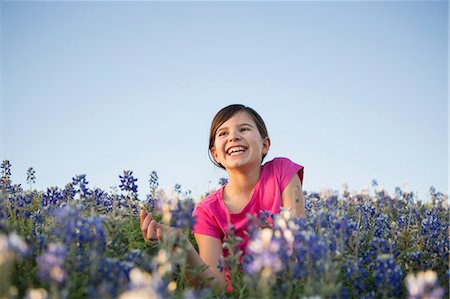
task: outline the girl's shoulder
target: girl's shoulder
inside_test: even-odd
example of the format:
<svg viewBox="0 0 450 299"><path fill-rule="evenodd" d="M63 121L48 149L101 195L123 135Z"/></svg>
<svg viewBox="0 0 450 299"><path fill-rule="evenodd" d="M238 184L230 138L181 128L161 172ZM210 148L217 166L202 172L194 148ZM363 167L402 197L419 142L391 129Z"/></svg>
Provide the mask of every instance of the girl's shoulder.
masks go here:
<svg viewBox="0 0 450 299"><path fill-rule="evenodd" d="M222 187L218 189L217 190L210 193L205 197L198 202L196 206L199 206L206 207L218 205L220 204L220 200L222 196L222 193L223 187Z"/></svg>
<svg viewBox="0 0 450 299"><path fill-rule="evenodd" d="M289 158L283 157L276 157L271 160L265 163L264 166L264 167L268 166L278 168L282 168L286 166L297 165L296 163L292 162Z"/></svg>
<svg viewBox="0 0 450 299"><path fill-rule="evenodd" d="M293 174L298 173L300 179L303 184L303 174L304 168L303 166L291 161L290 159L283 157L277 157L264 164L264 172L266 176L271 176L275 177L278 181L283 183L283 185L292 178Z"/></svg>

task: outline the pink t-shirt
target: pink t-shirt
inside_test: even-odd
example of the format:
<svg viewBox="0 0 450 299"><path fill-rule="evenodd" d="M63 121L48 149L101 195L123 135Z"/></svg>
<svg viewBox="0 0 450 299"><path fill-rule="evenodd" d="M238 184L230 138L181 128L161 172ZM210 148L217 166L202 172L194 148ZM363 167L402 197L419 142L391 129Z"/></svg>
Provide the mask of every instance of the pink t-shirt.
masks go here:
<svg viewBox="0 0 450 299"><path fill-rule="evenodd" d="M224 186L209 195L196 206L193 212L193 216L196 216L196 222L193 229L193 233L207 235L223 241L228 229L228 222L234 226L236 235L243 239L239 246L245 256L248 237L245 233L249 219L245 216L249 213L259 215L259 212L268 210L272 214L276 214L280 212L282 205L282 192L297 172L301 181L303 184L303 166L294 163L286 158L275 158L261 166L261 176L254 188L252 196L240 213L230 213L223 201L222 195Z"/></svg>

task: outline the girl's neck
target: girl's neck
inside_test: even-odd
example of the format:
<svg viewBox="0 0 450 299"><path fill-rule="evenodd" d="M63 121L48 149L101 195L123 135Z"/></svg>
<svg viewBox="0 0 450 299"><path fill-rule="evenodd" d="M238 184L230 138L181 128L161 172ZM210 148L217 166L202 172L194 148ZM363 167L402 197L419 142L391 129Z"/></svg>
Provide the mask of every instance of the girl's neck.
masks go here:
<svg viewBox="0 0 450 299"><path fill-rule="evenodd" d="M232 194L247 193L252 192L261 175L261 167L259 166L249 171L245 172L229 170L228 172L229 182L226 186L228 192Z"/></svg>

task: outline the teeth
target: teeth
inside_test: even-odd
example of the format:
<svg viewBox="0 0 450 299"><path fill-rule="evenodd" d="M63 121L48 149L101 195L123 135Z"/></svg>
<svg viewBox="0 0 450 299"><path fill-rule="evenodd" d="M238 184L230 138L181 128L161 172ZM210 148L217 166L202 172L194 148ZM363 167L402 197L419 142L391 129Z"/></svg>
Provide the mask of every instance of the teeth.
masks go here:
<svg viewBox="0 0 450 299"><path fill-rule="evenodd" d="M245 151L245 148L243 147L234 147L228 150L228 154L230 155L234 153L241 152Z"/></svg>

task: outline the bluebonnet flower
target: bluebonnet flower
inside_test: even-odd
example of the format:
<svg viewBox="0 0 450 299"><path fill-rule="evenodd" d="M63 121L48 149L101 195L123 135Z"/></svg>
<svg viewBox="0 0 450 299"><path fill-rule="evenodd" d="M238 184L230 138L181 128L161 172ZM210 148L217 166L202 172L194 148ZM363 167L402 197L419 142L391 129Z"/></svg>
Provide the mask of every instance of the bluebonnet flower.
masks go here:
<svg viewBox="0 0 450 299"><path fill-rule="evenodd" d="M365 203L360 205L356 208L356 210L359 214L360 219L359 228L363 227L364 228L370 228L372 220L375 215L375 208L369 204Z"/></svg>
<svg viewBox="0 0 450 299"><path fill-rule="evenodd" d="M57 209L52 213L55 218L56 224L53 230L53 236L57 237L64 241L64 244L69 247L74 245L79 251L82 254L90 249L100 253L104 251L106 244L106 237L103 225L104 220L105 219L99 216L89 217L84 217L81 213L82 207L78 206L78 207L65 206ZM82 267L85 265L79 265Z"/></svg>
<svg viewBox="0 0 450 299"><path fill-rule="evenodd" d="M281 242L280 238L274 237L273 232L271 228L264 228L259 231L255 238L249 240L247 247L247 251L249 256L251 257L251 261L246 264L246 272L250 274L260 273L258 272L262 271L269 271L269 273L274 273L278 272L282 270L284 266L282 261L279 255L281 247Z"/></svg>
<svg viewBox="0 0 450 299"><path fill-rule="evenodd" d="M373 276L375 279L375 286L377 287L377 291L379 295L384 295L384 297L399 297L401 293L404 274L400 267L396 265L393 256L389 254L382 254L377 257L376 263L374 267Z"/></svg>
<svg viewBox="0 0 450 299"><path fill-rule="evenodd" d="M437 192L435 187L431 186L429 191L430 195L430 201L433 206L440 208L445 208L445 205L449 206L448 205L448 196L440 192Z"/></svg>
<svg viewBox="0 0 450 299"><path fill-rule="evenodd" d="M390 225L388 221L388 217L385 215L381 214L377 217L375 218L375 222L374 229L373 233L375 237L383 238L387 238L389 236L391 229Z"/></svg>
<svg viewBox="0 0 450 299"><path fill-rule="evenodd" d="M180 194L181 192L181 185L177 183L178 184L175 184L174 188L174 192Z"/></svg>
<svg viewBox="0 0 450 299"><path fill-rule="evenodd" d="M262 228L271 228L273 227L274 215L267 210L263 211L259 211L259 218L255 215L250 213L246 215L247 219L247 231L250 238L256 238L257 235Z"/></svg>
<svg viewBox="0 0 450 299"><path fill-rule="evenodd" d="M149 184L150 188L150 192L146 197L146 202L149 206L149 210L152 211L156 209L158 210L162 207L157 206L158 204L157 191L159 184L158 179L159 179L156 171L152 171L150 174Z"/></svg>
<svg viewBox="0 0 450 299"><path fill-rule="evenodd" d="M10 180L11 172L11 165L9 161L10 160L3 160L2 164L1 165L1 173L2 175L0 179L0 190L2 190L8 193L15 193L14 187L11 183L11 178Z"/></svg>
<svg viewBox="0 0 450 299"><path fill-rule="evenodd" d="M154 195L150 193L151 194L147 194L145 203L149 204L148 205L148 209L149 211L160 210L160 207L158 205L158 200Z"/></svg>
<svg viewBox="0 0 450 299"><path fill-rule="evenodd" d="M436 212L432 211L427 211L425 216L421 223L421 234L428 237L432 239L434 239L438 237L440 233L441 224L439 220L439 217Z"/></svg>
<svg viewBox="0 0 450 299"><path fill-rule="evenodd" d="M29 167L27 171L27 180L26 178L27 183L31 186L31 184L34 184L36 180L35 171L33 167Z"/></svg>
<svg viewBox="0 0 450 299"><path fill-rule="evenodd" d="M42 208L55 208L61 206L64 201L64 197L60 190L56 187L47 188L47 192L43 195L42 204Z"/></svg>
<svg viewBox="0 0 450 299"><path fill-rule="evenodd" d="M423 250L423 252L429 255L437 255L448 259L449 242L448 233L448 221L441 222L439 214L432 209L426 211L425 216L421 222L421 234L424 238L425 242L425 247Z"/></svg>
<svg viewBox="0 0 450 299"><path fill-rule="evenodd" d="M355 237L357 234L356 222L348 216L345 216L339 219L334 219L333 226L331 230L326 232L326 235L329 240L329 247L332 254L341 255L348 252L354 248L348 248L355 243Z"/></svg>
<svg viewBox="0 0 450 299"><path fill-rule="evenodd" d="M9 161L10 160L3 160L1 166L2 172L1 170L2 175L2 179L3 177L6 181L10 181L11 171L11 165Z"/></svg>
<svg viewBox="0 0 450 299"><path fill-rule="evenodd" d="M423 263L424 259L423 255L421 251L415 251L406 253L404 258L404 262L408 265L408 268L412 269L416 268L418 269L422 269L424 268Z"/></svg>
<svg viewBox="0 0 450 299"><path fill-rule="evenodd" d="M99 298L102 294L103 296L108 295L108 297L116 298L119 294L122 291L126 288L129 282L129 275L130 271L134 266L134 264L129 262L118 260L120 259L106 257L102 257L99 261L98 266L98 276L95 276L100 279L97 283L96 287L90 289L89 292L90 297L95 298ZM107 292L107 294L103 293Z"/></svg>
<svg viewBox="0 0 450 299"><path fill-rule="evenodd" d="M384 238L377 237L373 237L369 244L368 249L363 252L362 257L365 263L368 264L372 263L377 257L380 254L387 254L392 252L393 248L393 243Z"/></svg>
<svg viewBox="0 0 450 299"><path fill-rule="evenodd" d="M324 269L324 260L326 256L327 246L320 236L315 233L312 226L308 224L304 218L294 218L286 210L280 214L274 217L266 212L261 213L259 218L250 219L250 238L247 250L249 254L245 256L245 265L246 271L254 271L265 265L262 261L254 258L257 256L249 251L250 241L260 239L255 244L255 248L258 252L258 258L268 257L277 264L276 271L286 271L290 273L288 279L299 279L315 272L319 277ZM261 231L268 230L272 230L271 243L261 243ZM274 248L279 248L277 253L270 251ZM251 228L255 225L259 225L261 229ZM275 256L270 256L272 252ZM269 245L264 247L262 244ZM269 237L264 240L269 240Z"/></svg>
<svg viewBox="0 0 450 299"><path fill-rule="evenodd" d="M123 174L123 176L119 176L121 183L119 186L122 191L125 191L130 193L133 198L137 198L138 187L136 184L137 179L133 177L133 171L125 170Z"/></svg>
<svg viewBox="0 0 450 299"><path fill-rule="evenodd" d="M227 184L228 182L228 178L223 177L221 178L220 178L218 183L219 183L220 186L223 186Z"/></svg>
<svg viewBox="0 0 450 299"><path fill-rule="evenodd" d="M156 192L157 188L158 190L159 182L159 178L156 171L152 171L150 174L149 183L151 192Z"/></svg>
<svg viewBox="0 0 450 299"><path fill-rule="evenodd" d="M75 191L75 194L79 194L80 198L85 198L91 194L91 192L87 186L89 182L86 179L86 174L81 174L83 175L77 175L73 178L72 179L72 185Z"/></svg>
<svg viewBox="0 0 450 299"><path fill-rule="evenodd" d="M320 209L322 205L322 202L320 198L320 194L315 192L309 193L311 194L306 193L304 197L305 201L305 211L307 215L310 215L311 212L316 211Z"/></svg>
<svg viewBox="0 0 450 299"><path fill-rule="evenodd" d="M311 200L311 198L306 197L305 200L305 210L306 214L309 214L314 208L314 200L316 199Z"/></svg>
<svg viewBox="0 0 450 299"><path fill-rule="evenodd" d="M310 228L305 227L304 229L301 228L295 232L295 238L293 256L296 262L293 268L293 279L304 277L311 275L314 277L320 277L324 271L324 264L327 253L327 244Z"/></svg>
<svg viewBox="0 0 450 299"><path fill-rule="evenodd" d="M62 192L64 198L68 201L74 198L76 193L76 192L72 184L72 183L68 182Z"/></svg>
<svg viewBox="0 0 450 299"><path fill-rule="evenodd" d="M409 205L410 204L412 204L414 200L414 193L412 192L407 192L403 190L399 186L395 187L395 191L394 192L396 197L399 202L403 202Z"/></svg>
<svg viewBox="0 0 450 299"><path fill-rule="evenodd" d="M397 225L399 229L405 228L413 226L420 223L419 222L420 216L416 206L411 206L400 214L397 219Z"/></svg>
<svg viewBox="0 0 450 299"><path fill-rule="evenodd" d="M137 249L132 249L134 250L129 250L126 254L124 260L125 261L132 264L137 265L142 265L146 263L146 259L148 258L143 255L141 250Z"/></svg>
<svg viewBox="0 0 450 299"><path fill-rule="evenodd" d="M112 199L107 192L99 188L94 188L96 189L92 190L92 195L96 209L97 211L105 213L108 213L112 211Z"/></svg>
<svg viewBox="0 0 450 299"><path fill-rule="evenodd" d="M36 258L37 263L39 268L39 274L40 278L58 284L62 284L65 282L67 275L66 271L64 269L64 263L67 256L67 252L65 246L55 243L50 243L47 249L44 254Z"/></svg>
<svg viewBox="0 0 450 299"><path fill-rule="evenodd" d="M10 194L9 198L10 208L11 212L16 216L14 217L21 216L25 218L26 218L30 216L29 205L32 200L32 195L30 194L25 194L22 192L18 193ZM6 213L7 218L10 219L12 215L11 216L8 210Z"/></svg>
<svg viewBox="0 0 450 299"><path fill-rule="evenodd" d="M338 196L336 195L330 195L325 201L325 206L326 206L328 210L335 210L338 206Z"/></svg>
<svg viewBox="0 0 450 299"><path fill-rule="evenodd" d="M191 198L187 198L178 200L176 209L171 210L171 220L174 227L185 229L192 230L195 223L195 219L192 215L195 205Z"/></svg>
<svg viewBox="0 0 450 299"><path fill-rule="evenodd" d="M346 216L340 219L336 219L336 221L332 224L334 225L333 230L333 235L337 238L342 239L345 246L347 247L349 242L350 238L352 238L354 234L357 230L356 226L356 222L350 218Z"/></svg>
<svg viewBox="0 0 450 299"><path fill-rule="evenodd" d="M219 258L219 259L218 263L217 268L219 271L220 272L224 272L225 270L225 263L223 255L222 254Z"/></svg>
<svg viewBox="0 0 450 299"><path fill-rule="evenodd" d="M344 273L346 284L350 286L350 288L343 287L349 291L353 292L353 297L361 296L363 294L367 293L369 286L367 282L368 278L369 278L369 274L361 259L355 261L350 258L343 263L342 269Z"/></svg>

